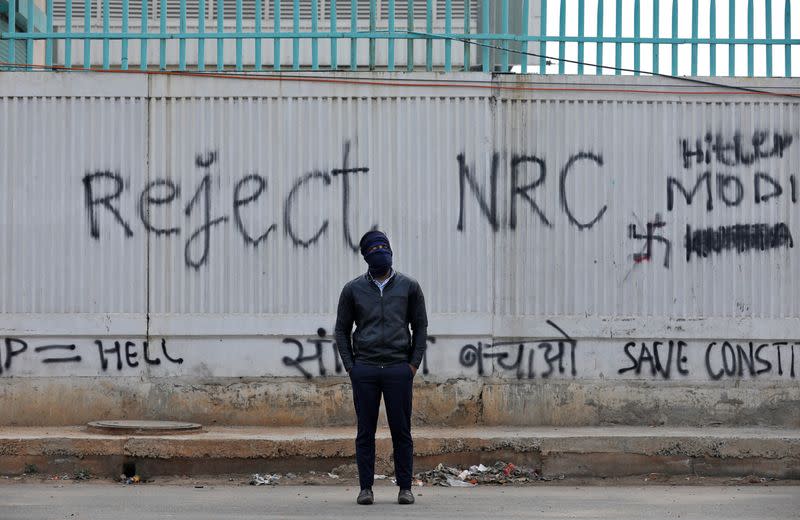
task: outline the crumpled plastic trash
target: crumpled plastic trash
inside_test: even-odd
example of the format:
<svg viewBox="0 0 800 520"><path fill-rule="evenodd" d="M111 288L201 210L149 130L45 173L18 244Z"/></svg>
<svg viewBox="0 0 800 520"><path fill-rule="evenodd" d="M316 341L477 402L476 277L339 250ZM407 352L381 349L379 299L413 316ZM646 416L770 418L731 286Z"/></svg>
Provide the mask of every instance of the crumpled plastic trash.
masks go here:
<svg viewBox="0 0 800 520"><path fill-rule="evenodd" d="M466 471L456 467L450 467L440 463L434 470L418 473L417 478L429 485L433 485L457 487L471 487L478 484L504 484L529 482L549 479L543 478L536 469L519 467L512 463L499 461L488 467L482 464L470 466Z"/></svg>
<svg viewBox="0 0 800 520"><path fill-rule="evenodd" d="M446 481L448 486L453 487L473 487L477 484L471 482L467 482L461 479L451 477L447 477Z"/></svg>
<svg viewBox="0 0 800 520"><path fill-rule="evenodd" d="M281 474L269 474L261 475L256 473L251 476L250 485L276 485L281 478Z"/></svg>
<svg viewBox="0 0 800 520"><path fill-rule="evenodd" d="M376 474L375 476L374 474L374 479L378 480L382 480L387 478L388 477L384 474Z"/></svg>

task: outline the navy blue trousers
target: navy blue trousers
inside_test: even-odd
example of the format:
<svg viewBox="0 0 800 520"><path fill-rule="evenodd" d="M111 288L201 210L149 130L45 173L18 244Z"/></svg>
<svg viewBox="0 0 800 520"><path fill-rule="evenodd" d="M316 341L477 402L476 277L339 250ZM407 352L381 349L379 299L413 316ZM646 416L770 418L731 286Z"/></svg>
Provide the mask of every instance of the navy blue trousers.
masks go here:
<svg viewBox="0 0 800 520"><path fill-rule="evenodd" d="M402 489L410 489L413 463L413 444L411 434L411 421L413 374L410 365L405 362L380 366L366 364L356 361L349 374L352 381L355 410L357 417L356 458L361 489L371 488L374 482L375 450L375 436L379 413L381 394L383 397L392 439L395 474L398 486Z"/></svg>

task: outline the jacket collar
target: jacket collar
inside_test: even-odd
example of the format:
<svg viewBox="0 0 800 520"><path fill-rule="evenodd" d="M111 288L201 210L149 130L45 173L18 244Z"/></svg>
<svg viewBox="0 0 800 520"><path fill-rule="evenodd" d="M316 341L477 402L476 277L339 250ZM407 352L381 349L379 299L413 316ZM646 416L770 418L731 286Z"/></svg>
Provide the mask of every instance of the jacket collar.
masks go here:
<svg viewBox="0 0 800 520"><path fill-rule="evenodd" d="M397 273L397 272L394 268L390 268L391 272L388 278L385 283L387 284L392 281L395 277ZM372 275L371 275L368 270L365 275L368 281L372 283L376 283L376 281Z"/></svg>

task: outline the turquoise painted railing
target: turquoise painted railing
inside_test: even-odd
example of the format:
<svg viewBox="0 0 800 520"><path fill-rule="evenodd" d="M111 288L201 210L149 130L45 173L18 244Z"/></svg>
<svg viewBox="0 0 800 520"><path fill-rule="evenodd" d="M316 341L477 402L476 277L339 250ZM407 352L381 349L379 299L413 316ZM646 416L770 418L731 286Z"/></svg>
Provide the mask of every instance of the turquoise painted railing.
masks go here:
<svg viewBox="0 0 800 520"><path fill-rule="evenodd" d="M644 0L653 13L644 20L641 0L633 0L633 28L623 27L623 0L565 0L249 0L58 0L58 16L54 15L54 0L41 0L46 7L44 23L40 27L19 20L34 20L34 0L0 0L0 14L8 18L8 31L0 34L9 47L9 62L0 63L2 69L30 70L36 65L112 69L128 69L130 41L138 43L140 69L205 70L209 64L217 70L280 70L289 65L292 70L377 69L396 70L396 45L406 43L405 69L413 71L418 64L426 69L504 71L517 64L521 72L565 73L565 63L576 63L578 75L593 65L595 74L640 73L642 50L652 52L652 66L645 72L679 74L687 64L679 62L679 47L691 48L690 74L717 75L717 46L726 46L728 60L727 75L735 75L737 49L746 49L747 75L753 76L756 60L764 60L766 76L773 76L775 55L784 59L783 76L792 77L793 47L800 45L800 38L792 37L792 16L800 16L800 0L784 0L782 18L783 38L773 36L773 21L781 15L772 11L773 0L762 0L758 7L763 16L765 37L755 37L756 6L749 0L745 12L733 0ZM717 35L718 6L727 4L728 23L725 37ZM747 35L730 33L727 28L736 26L737 15L747 17ZM13 41L26 41L26 57L16 57ZM662 34L661 19L666 12L671 14L670 34ZM43 63L34 63L34 41L43 46ZM670 70L660 70L662 51L670 52ZM604 45L614 45L614 61L604 61ZM548 23L548 9L558 8L558 25ZM424 63L415 64L415 49L424 44ZM708 37L700 36L700 19L708 19ZM605 17L614 9L614 30L608 31ZM698 61L705 52L709 70L698 71ZM567 31L567 17L577 20L577 31ZM691 36L680 36L678 31L691 21ZM272 60L265 64L264 44L272 47ZM206 55L206 42L215 45L216 57ZM359 47L367 44L367 58L360 63ZM281 49L284 43L291 43L291 61ZM226 45L233 45L235 59L226 58ZM301 44L311 46L310 59L301 53ZM587 14L596 19L594 31L586 25ZM320 44L325 44L328 55L321 64ZM73 55L73 46L82 46L83 58ZM643 25L652 24L649 36L643 36ZM454 46L464 53L454 63ZM567 55L567 45L577 46L577 52ZM595 56L588 56L586 45L595 47ZM176 57L169 57L168 48L177 47ZM84 20L75 27L74 11ZM342 63L347 55L344 45L349 45L349 63ZM253 52L243 57L245 42ZM187 49L187 41L196 47L191 55ZM153 57L156 48L148 45L157 43L158 61ZM548 54L548 43L554 43L552 54Z"/></svg>

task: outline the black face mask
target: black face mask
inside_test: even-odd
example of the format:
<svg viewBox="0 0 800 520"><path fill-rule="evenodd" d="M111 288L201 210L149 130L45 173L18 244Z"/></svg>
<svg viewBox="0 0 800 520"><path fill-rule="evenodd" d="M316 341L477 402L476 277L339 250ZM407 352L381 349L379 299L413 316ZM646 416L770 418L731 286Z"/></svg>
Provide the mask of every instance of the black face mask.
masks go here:
<svg viewBox="0 0 800 520"><path fill-rule="evenodd" d="M374 277L380 277L387 274L392 265L392 252L387 249L379 249L367 254L364 257L369 266L369 273Z"/></svg>

